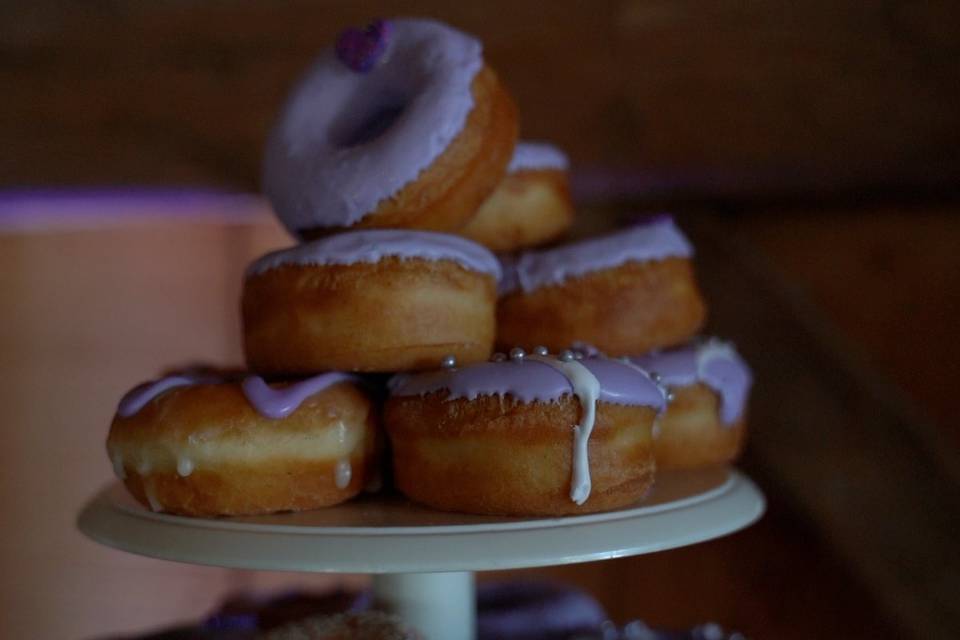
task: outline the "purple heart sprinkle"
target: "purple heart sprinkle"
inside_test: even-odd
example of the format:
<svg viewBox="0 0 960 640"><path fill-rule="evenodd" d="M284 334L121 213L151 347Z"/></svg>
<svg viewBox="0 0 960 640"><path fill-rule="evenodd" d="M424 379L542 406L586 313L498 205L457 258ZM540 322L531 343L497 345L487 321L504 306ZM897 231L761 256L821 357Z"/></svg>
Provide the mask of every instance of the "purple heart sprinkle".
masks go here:
<svg viewBox="0 0 960 640"><path fill-rule="evenodd" d="M348 28L341 32L336 42L335 51L339 60L352 70L359 73L369 72L376 64L385 52L391 32L391 25L388 21L380 20L375 20L362 30L354 27Z"/></svg>

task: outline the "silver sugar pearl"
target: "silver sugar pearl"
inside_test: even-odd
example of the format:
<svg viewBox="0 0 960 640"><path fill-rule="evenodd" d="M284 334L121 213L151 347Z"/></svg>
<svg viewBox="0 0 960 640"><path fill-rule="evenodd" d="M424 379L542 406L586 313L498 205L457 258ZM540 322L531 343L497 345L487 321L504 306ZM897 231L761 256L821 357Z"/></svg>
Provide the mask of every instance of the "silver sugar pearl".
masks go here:
<svg viewBox="0 0 960 640"><path fill-rule="evenodd" d="M672 391L668 391L665 397L667 402L669 403L674 401L675 397L675 395Z"/></svg>
<svg viewBox="0 0 960 640"><path fill-rule="evenodd" d="M583 352L578 350L573 352L573 355L574 359L578 360L582 360L585 356Z"/></svg>
<svg viewBox="0 0 960 640"><path fill-rule="evenodd" d="M441 361L441 367L445 369L452 369L456 367L456 359L454 355L450 354L443 357Z"/></svg>
<svg viewBox="0 0 960 640"><path fill-rule="evenodd" d="M516 361L522 361L526 357L526 353L524 349L520 347L515 347L510 350L509 355L510 359Z"/></svg>
<svg viewBox="0 0 960 640"><path fill-rule="evenodd" d="M569 362L574 360L574 353L568 349L563 351L558 355L558 359L563 362Z"/></svg>
<svg viewBox="0 0 960 640"><path fill-rule="evenodd" d="M660 384L662 381L662 376L659 374L655 372L650 372L650 377L655 383Z"/></svg>
<svg viewBox="0 0 960 640"><path fill-rule="evenodd" d="M549 352L548 347L542 346L536 346L533 350L534 353L539 356L547 356Z"/></svg>
<svg viewBox="0 0 960 640"><path fill-rule="evenodd" d="M502 362L506 360L506 355L500 352L495 352L491 357L491 361L494 362Z"/></svg>

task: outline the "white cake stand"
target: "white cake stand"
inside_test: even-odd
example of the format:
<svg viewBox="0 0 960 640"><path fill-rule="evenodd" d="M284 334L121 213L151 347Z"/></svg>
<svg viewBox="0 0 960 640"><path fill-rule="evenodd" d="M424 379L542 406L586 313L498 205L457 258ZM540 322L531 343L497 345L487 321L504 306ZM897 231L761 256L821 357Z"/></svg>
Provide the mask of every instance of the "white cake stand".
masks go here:
<svg viewBox="0 0 960 640"><path fill-rule="evenodd" d="M654 552L698 543L736 531L758 520L765 507L763 495L749 479L735 469L715 468L688 472L660 472L653 493L636 506L602 514L538 519L470 516L429 510L394 496L368 496L331 508L297 514L225 519L196 519L150 512L131 499L119 482L105 488L88 503L78 518L78 528L91 539L114 548L146 556L189 563L251 569L374 574L374 596L380 607L393 611L424 632L428 640L473 640L475 633L474 571L520 568L583 562Z"/></svg>

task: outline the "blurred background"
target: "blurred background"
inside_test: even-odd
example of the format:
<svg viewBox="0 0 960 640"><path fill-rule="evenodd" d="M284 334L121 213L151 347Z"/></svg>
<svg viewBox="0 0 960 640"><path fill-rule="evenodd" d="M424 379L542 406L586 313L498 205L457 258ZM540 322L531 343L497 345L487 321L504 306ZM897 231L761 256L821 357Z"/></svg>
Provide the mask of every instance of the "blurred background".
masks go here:
<svg viewBox="0 0 960 640"><path fill-rule="evenodd" d="M73 529L76 511L112 475L102 445L117 400L126 389L169 365L204 360L230 364L240 362L238 300L242 270L253 256L291 243L257 195L261 146L276 109L309 60L345 26L400 14L435 16L477 36L520 107L523 138L554 141L571 155L582 226L596 229L631 211L675 210L697 247L699 276L711 305L711 331L735 340L756 371L751 440L742 465L763 487L770 501L767 517L747 531L695 547L628 559L510 574L561 578L591 590L618 622L640 617L660 626L686 627L712 619L756 638L960 638L960 484L958 403L960 280L960 2L603 0L597 2L496 0L481 3L173 0L166 2L7 0L0 5L0 443L0 576L0 638L93 638L145 631L201 617L235 591L364 584L363 576L319 576L222 570L147 560L98 547Z"/></svg>

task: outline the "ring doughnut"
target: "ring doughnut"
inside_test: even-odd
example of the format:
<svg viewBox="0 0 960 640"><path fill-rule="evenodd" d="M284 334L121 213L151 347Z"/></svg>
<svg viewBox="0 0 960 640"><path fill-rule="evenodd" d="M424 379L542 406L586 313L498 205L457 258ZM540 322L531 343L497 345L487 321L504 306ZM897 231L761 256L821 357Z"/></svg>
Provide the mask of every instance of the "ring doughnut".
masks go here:
<svg viewBox="0 0 960 640"><path fill-rule="evenodd" d="M478 640L557 640L575 638L592 638L598 636L601 625L609 618L597 600L581 589L555 582L517 580L506 582L481 583L477 589L477 612Z"/></svg>
<svg viewBox="0 0 960 640"><path fill-rule="evenodd" d="M647 371L673 394L673 400L658 420L654 451L658 469L683 469L730 462L740 453L746 434L746 405L752 381L750 369L731 344L714 338L674 349L652 353L630 360Z"/></svg>
<svg viewBox="0 0 960 640"><path fill-rule="evenodd" d="M446 356L453 356L458 363L484 361L492 352L495 324L495 288L501 271L497 259L485 248L461 237L430 232L397 230L368 230L343 233L269 254L252 263L246 274L242 302L246 362L253 371L272 374L307 374L330 370L385 372L432 368Z"/></svg>
<svg viewBox="0 0 960 640"><path fill-rule="evenodd" d="M655 418L665 403L664 391L636 366L604 358L576 358L569 350L554 358L541 349L530 355L515 348L510 359L424 373L396 375L390 382L391 395L385 406L385 425L393 445L395 485L411 499L442 510L499 515L558 515L609 510L638 501L648 489L653 478L652 431Z"/></svg>
<svg viewBox="0 0 960 640"><path fill-rule="evenodd" d="M497 252L510 252L551 242L563 234L573 222L574 210L570 199L568 179L568 159L561 150L548 144L533 142L519 142L507 170L507 175L493 193L482 205L477 213L459 233Z"/></svg>
<svg viewBox="0 0 960 640"><path fill-rule="evenodd" d="M122 399L108 434L107 451L115 470L133 496L152 510L192 516L246 515L311 509L339 503L357 494L375 471L377 440L376 413L368 396L346 374L329 373L293 383L269 386L259 376L249 376L241 382L223 380L212 376L190 374L167 376L134 388Z"/></svg>
<svg viewBox="0 0 960 640"><path fill-rule="evenodd" d="M492 70L483 63L481 42L438 22L418 19L398 19L373 23L366 31L350 30L341 35L340 46L326 49L288 99L268 140L263 165L263 188L281 221L293 234L312 239L337 228L358 227L414 228L443 231L460 229L501 181L513 151L517 133L516 107Z"/></svg>
<svg viewBox="0 0 960 640"><path fill-rule="evenodd" d="M691 259L693 248L670 217L662 216L650 222L612 234L550 249L522 253L515 261L505 263L497 314L497 344L500 349L514 344L529 348L539 343L553 350L559 350L577 342L585 342L612 356L627 356L681 343L695 335L705 320L706 308L695 281Z"/></svg>

